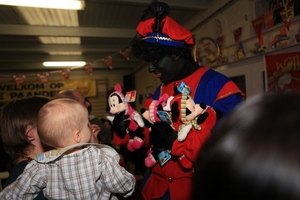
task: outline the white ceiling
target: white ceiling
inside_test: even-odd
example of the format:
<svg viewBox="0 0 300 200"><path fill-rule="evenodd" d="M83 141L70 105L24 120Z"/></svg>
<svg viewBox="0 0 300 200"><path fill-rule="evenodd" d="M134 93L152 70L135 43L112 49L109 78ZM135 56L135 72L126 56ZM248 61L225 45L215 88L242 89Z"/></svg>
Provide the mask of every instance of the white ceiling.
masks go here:
<svg viewBox="0 0 300 200"><path fill-rule="evenodd" d="M131 40L135 34L135 28L144 11L151 0L85 0L85 10L76 11L72 12L68 11L61 12L57 10L49 9L20 8L0 5L0 74L14 72L25 73L29 71L43 72L44 71L50 71L41 65L45 61L58 61L81 60L88 62L94 62L94 70L111 70L100 60L107 56L112 56L113 68L112 72L120 70L125 70L132 71L145 63L131 56L129 61L124 58L118 53L123 49L129 45ZM171 8L170 16L183 25L190 20L200 12L207 9L207 0L164 0Z"/></svg>

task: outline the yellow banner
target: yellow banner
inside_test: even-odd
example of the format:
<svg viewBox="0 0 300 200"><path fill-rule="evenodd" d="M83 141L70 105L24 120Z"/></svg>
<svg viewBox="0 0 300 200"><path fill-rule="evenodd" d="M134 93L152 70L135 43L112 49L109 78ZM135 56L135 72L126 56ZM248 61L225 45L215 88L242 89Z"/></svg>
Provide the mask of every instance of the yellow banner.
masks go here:
<svg viewBox="0 0 300 200"><path fill-rule="evenodd" d="M59 91L67 89L76 89L80 91L85 97L89 97L96 96L96 80L92 79L84 79L82 80L77 80L55 81L50 81L46 84L39 82L27 82L22 86L18 86L14 83L0 83L0 102L6 102L16 98L38 95L42 95L52 99Z"/></svg>

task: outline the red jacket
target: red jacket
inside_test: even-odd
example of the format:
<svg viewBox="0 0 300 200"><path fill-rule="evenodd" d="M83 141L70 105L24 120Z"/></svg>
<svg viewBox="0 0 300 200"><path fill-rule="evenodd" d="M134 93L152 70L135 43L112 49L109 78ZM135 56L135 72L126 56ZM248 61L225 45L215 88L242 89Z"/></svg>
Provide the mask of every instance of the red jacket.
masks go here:
<svg viewBox="0 0 300 200"><path fill-rule="evenodd" d="M178 155L184 154L189 161L193 164L201 147L209 136L211 127L207 127L200 130L194 130L190 131L185 141L181 142L175 141L172 148L171 154L173 154L171 159L162 167L158 164L154 165L151 169L151 174L145 182L142 188L142 193L145 199L148 200L159 198L165 195L167 189L170 189L171 200L182 200L189 199L192 181L193 171L193 166L189 169L184 168ZM173 89L175 84L179 85L183 82L190 87L190 96L195 99L195 103L199 103L204 102L208 105L214 108L214 106L221 109L220 110L224 113L229 111L244 98L244 94L239 89L231 80L223 75L204 67L201 67L186 78L163 85L157 89L152 98L156 100L163 94L174 95L174 91ZM124 139L118 138L115 133L114 138L116 144L126 144L130 138L126 137ZM149 139L149 130L145 129L146 133L146 139Z"/></svg>

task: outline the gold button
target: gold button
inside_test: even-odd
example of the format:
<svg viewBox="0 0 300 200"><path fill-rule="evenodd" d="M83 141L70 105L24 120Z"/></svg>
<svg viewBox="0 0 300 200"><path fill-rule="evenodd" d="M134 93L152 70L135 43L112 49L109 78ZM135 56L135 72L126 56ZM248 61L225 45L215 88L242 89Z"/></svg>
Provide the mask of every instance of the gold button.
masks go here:
<svg viewBox="0 0 300 200"><path fill-rule="evenodd" d="M168 178L168 182L171 183L172 182L172 178Z"/></svg>

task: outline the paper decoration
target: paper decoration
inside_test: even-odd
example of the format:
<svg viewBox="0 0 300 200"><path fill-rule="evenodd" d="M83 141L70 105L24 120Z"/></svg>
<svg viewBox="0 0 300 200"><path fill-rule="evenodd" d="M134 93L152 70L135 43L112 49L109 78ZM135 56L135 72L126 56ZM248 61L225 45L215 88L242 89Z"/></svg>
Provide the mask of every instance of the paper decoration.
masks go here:
<svg viewBox="0 0 300 200"><path fill-rule="evenodd" d="M225 37L223 36L221 36L216 39L216 43L217 43L220 49L220 54L218 60L219 63L224 63L228 62L228 56L227 51L228 50L224 49L223 50L224 42Z"/></svg>
<svg viewBox="0 0 300 200"><path fill-rule="evenodd" d="M91 76L93 69L93 63L97 62L101 60L111 69L112 69L112 57L116 55L119 55L119 52L125 59L129 60L130 51L128 47L126 47L120 51L113 54L104 58L96 60L90 63L83 67ZM23 75L15 75L13 76L13 80L19 83L20 85L23 84L26 77L31 76L38 76L41 82L45 83L48 82L48 75L44 74L45 73L39 73L38 75L35 73L31 74L27 74L24 79ZM76 67L67 69L59 70L54 70L48 73L51 74L57 73L61 73L64 78L64 79L68 80L70 75L70 71L73 69L75 69L79 67ZM3 77L11 77L11 75L6 75L2 74L2 77L0 75L0 80Z"/></svg>
<svg viewBox="0 0 300 200"><path fill-rule="evenodd" d="M273 4L269 6L264 9L262 14L263 14L264 23L266 28L269 28L273 26L274 25L274 21L273 16L274 18L274 12L276 8L276 5Z"/></svg>
<svg viewBox="0 0 300 200"><path fill-rule="evenodd" d="M38 73L37 75L39 78L41 82L45 84L48 83L48 78L50 75L50 73L48 72L44 73Z"/></svg>
<svg viewBox="0 0 300 200"><path fill-rule="evenodd" d="M208 41L203 43L204 47L205 57L206 55L206 61L205 65L208 66L211 64L211 61L216 59L212 51L211 50L211 43L212 42Z"/></svg>
<svg viewBox="0 0 300 200"><path fill-rule="evenodd" d="M88 73L91 75L92 75L93 69L93 63L87 63L84 67L84 68L87 72Z"/></svg>
<svg viewBox="0 0 300 200"><path fill-rule="evenodd" d="M223 36L221 36L217 38L216 41L220 49L224 48L223 47L224 39L226 37Z"/></svg>
<svg viewBox="0 0 300 200"><path fill-rule="evenodd" d="M281 29L280 32L280 34L275 35L273 38L273 39L269 44L272 49L276 49L287 45L289 44L291 38L286 34L286 29Z"/></svg>
<svg viewBox="0 0 300 200"><path fill-rule="evenodd" d="M130 49L128 48L126 48L122 50L121 49L120 54L127 60L129 60L130 53Z"/></svg>
<svg viewBox="0 0 300 200"><path fill-rule="evenodd" d="M102 60L111 70L112 68L112 56L108 56L104 58Z"/></svg>
<svg viewBox="0 0 300 200"><path fill-rule="evenodd" d="M245 56L245 52L243 47L243 43L239 43L238 46L238 47L234 54L234 59L236 60L242 58L246 57Z"/></svg>
<svg viewBox="0 0 300 200"><path fill-rule="evenodd" d="M238 43L239 44L242 32L242 28L240 27L236 29L233 31L233 33L235 42L238 47Z"/></svg>
<svg viewBox="0 0 300 200"><path fill-rule="evenodd" d="M287 36L286 30L285 28L280 30L280 34L274 36L272 41L269 44L269 45L272 49L276 49L287 45L290 43L291 37L289 36Z"/></svg>
<svg viewBox="0 0 300 200"><path fill-rule="evenodd" d="M228 52L226 48L223 49L219 52L221 52L220 55L218 62L219 60L219 63L224 64L222 63L227 63L228 61Z"/></svg>
<svg viewBox="0 0 300 200"><path fill-rule="evenodd" d="M64 69L60 71L61 73L61 74L65 80L68 80L70 76L70 72L71 70L69 67L68 69Z"/></svg>
<svg viewBox="0 0 300 200"><path fill-rule="evenodd" d="M237 48L235 52L234 53L234 58L235 60L245 57L245 52L243 47L243 43L240 43L240 40L242 32L242 28L240 27L236 29L233 32L234 38Z"/></svg>
<svg viewBox="0 0 300 200"><path fill-rule="evenodd" d="M294 16L294 0L282 0L282 2L280 2L281 7L279 7L279 11L285 25L288 31L290 26L290 21Z"/></svg>
<svg viewBox="0 0 300 200"><path fill-rule="evenodd" d="M267 90L271 92L282 93L286 93L286 92L290 93L292 92L296 93L300 93L300 72L298 69L299 64L300 52L296 51L297 52L291 52L279 54L271 55L266 55L265 57L265 61L266 71L265 69L267 80Z"/></svg>
<svg viewBox="0 0 300 200"><path fill-rule="evenodd" d="M13 75L13 79L14 79L18 87L19 86L23 86L24 84L24 82L27 77L26 75Z"/></svg>
<svg viewBox="0 0 300 200"><path fill-rule="evenodd" d="M254 45L255 47L251 50L252 54L259 54L267 51L267 47L264 43L262 36L259 41L260 42L255 43Z"/></svg>
<svg viewBox="0 0 300 200"><path fill-rule="evenodd" d="M258 39L260 40L262 32L262 27L264 19L264 16L262 16L252 21L252 24Z"/></svg>

